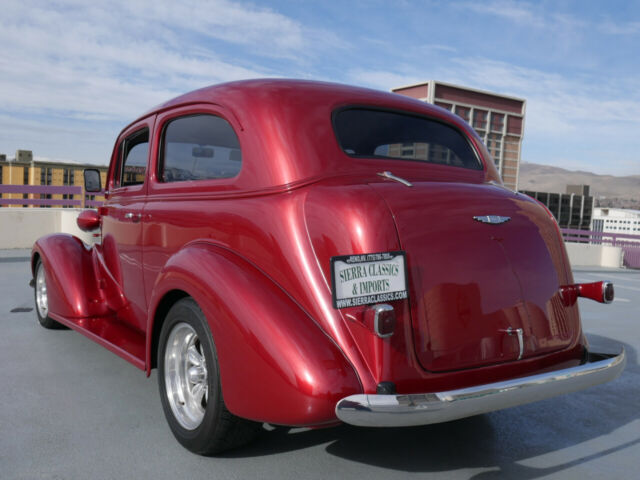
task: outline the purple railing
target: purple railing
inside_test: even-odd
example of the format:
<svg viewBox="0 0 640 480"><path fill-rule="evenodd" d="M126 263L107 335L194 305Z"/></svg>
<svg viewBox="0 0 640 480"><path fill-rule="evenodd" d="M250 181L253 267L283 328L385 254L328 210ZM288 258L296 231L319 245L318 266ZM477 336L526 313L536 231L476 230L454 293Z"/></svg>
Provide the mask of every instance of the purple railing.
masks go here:
<svg viewBox="0 0 640 480"><path fill-rule="evenodd" d="M103 205L102 201L88 199L81 186L58 186L10 185L0 185L0 194L39 195L57 195L68 196L68 198L4 198L0 198L0 205L23 205L46 206L68 206L96 208ZM103 191L91 195L104 195Z"/></svg>
<svg viewBox="0 0 640 480"><path fill-rule="evenodd" d="M94 200L88 199L89 195L94 196L104 196L104 190L103 190L99 192L93 192L89 194L85 193L85 207L90 208L97 208L102 206L104 202L100 200Z"/></svg>
<svg viewBox="0 0 640 480"><path fill-rule="evenodd" d="M616 246L621 248L624 253L623 261L623 265L630 268L640 268L640 235L624 234L619 233L601 232L573 229L561 229L565 241L569 242Z"/></svg>

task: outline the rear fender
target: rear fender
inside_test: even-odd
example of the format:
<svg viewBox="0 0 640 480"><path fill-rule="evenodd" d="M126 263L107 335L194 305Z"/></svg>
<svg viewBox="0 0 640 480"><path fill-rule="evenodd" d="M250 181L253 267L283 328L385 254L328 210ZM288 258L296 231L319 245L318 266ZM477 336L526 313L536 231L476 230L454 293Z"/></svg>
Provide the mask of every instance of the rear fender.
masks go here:
<svg viewBox="0 0 640 480"><path fill-rule="evenodd" d="M46 279L48 294L48 306L51 313L67 318L75 318L107 315L108 310L105 304L102 291L98 287L95 267L93 248L88 247L77 237L66 234L53 234L38 239L34 245L32 252L32 273L35 273L36 256L41 260L45 268Z"/></svg>
<svg viewBox="0 0 640 480"><path fill-rule="evenodd" d="M362 392L357 375L341 351L299 305L257 267L227 249L207 243L192 243L173 256L168 262L157 280L152 293L148 332L152 332L155 312L165 295L177 290L184 291L194 298L205 315L216 346L225 403L228 409L237 416L270 423L290 425L318 425L337 422L335 408L336 402L353 392ZM147 335L147 366L151 365L152 339L156 335Z"/></svg>

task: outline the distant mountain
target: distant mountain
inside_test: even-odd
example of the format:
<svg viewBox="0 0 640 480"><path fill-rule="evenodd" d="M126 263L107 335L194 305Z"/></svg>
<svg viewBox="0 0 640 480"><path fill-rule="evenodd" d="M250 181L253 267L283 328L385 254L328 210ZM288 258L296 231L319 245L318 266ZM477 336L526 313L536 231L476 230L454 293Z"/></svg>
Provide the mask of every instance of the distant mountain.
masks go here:
<svg viewBox="0 0 640 480"><path fill-rule="evenodd" d="M552 166L530 163L521 163L518 184L518 189L547 192L565 193L567 184L585 184L590 185L590 194L595 197L596 206L602 206L640 209L640 175L622 176L600 175L584 171L572 171Z"/></svg>

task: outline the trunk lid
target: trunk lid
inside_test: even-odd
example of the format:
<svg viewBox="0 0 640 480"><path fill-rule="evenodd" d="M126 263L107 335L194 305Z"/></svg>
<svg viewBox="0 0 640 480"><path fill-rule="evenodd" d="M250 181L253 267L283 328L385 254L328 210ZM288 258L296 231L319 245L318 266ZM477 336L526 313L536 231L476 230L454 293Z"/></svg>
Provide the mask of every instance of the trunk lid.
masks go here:
<svg viewBox="0 0 640 480"><path fill-rule="evenodd" d="M387 181L369 185L383 197L393 215L402 249L406 250L414 348L421 366L430 372L463 369L529 357L565 348L575 341L580 331L574 309L565 309L558 290L564 275L560 243L553 223L544 210L528 198L493 185L441 182L414 182L411 188L395 182ZM473 218L489 215L509 217L508 221L499 224L484 223ZM515 331L522 328L522 349Z"/></svg>

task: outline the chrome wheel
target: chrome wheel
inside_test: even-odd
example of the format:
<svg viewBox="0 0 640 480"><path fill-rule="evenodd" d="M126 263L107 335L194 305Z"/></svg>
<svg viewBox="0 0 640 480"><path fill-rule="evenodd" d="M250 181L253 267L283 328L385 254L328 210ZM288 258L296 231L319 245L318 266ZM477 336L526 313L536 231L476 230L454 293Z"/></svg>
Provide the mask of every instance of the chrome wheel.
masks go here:
<svg viewBox="0 0 640 480"><path fill-rule="evenodd" d="M48 314L48 303L47 288L45 276L45 271L42 263L39 263L36 274L35 291L36 301L36 305L39 314L41 318L46 319Z"/></svg>
<svg viewBox="0 0 640 480"><path fill-rule="evenodd" d="M195 430L202 422L204 417L208 399L208 376L206 362L202 345L194 328L186 322L180 322L173 327L167 339L164 360L164 380L168 402L175 418L185 430Z"/></svg>

